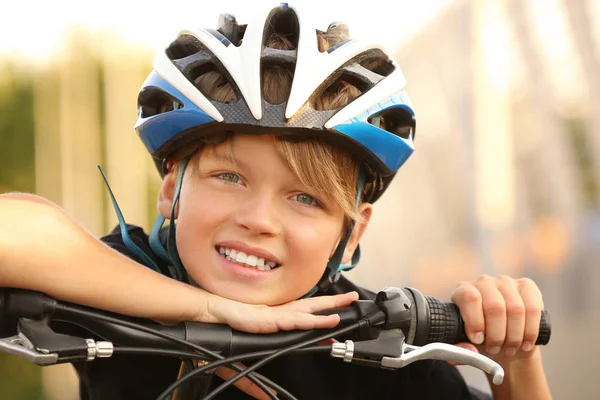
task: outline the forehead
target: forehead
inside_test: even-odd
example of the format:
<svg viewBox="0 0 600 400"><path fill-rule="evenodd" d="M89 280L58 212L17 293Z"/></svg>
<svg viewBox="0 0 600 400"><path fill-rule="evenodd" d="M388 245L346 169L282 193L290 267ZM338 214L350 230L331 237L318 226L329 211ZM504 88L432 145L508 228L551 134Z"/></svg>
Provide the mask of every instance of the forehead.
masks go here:
<svg viewBox="0 0 600 400"><path fill-rule="evenodd" d="M273 135L234 134L230 136L223 142L215 144L207 144L201 150L202 156L213 158L225 161L235 162L242 158L261 156L261 158L270 153L277 154L275 143L276 139ZM260 152L259 154L248 152Z"/></svg>

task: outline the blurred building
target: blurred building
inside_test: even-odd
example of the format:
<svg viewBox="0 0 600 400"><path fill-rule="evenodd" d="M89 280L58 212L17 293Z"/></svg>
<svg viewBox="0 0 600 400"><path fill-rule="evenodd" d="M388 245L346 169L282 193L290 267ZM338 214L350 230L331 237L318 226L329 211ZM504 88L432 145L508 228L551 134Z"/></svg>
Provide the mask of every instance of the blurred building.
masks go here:
<svg viewBox="0 0 600 400"><path fill-rule="evenodd" d="M531 277L540 285L547 309L551 311L554 330L551 343L544 351L545 365L555 398L596 399L596 386L592 374L594 360L588 356L599 352L600 346L592 340L592 333L600 327L600 316L594 312L600 301L596 283L600 276L596 261L600 255L599 238L600 125L598 121L599 98L600 38L595 28L600 20L598 5L590 0L548 1L491 0L487 1L456 1L397 52L397 60L404 71L417 114L416 153L396 178L387 195L375 209L375 219L364 243L364 265L352 273L356 278L374 289L391 283L416 286L426 293L447 298L456 283L484 273Z"/></svg>

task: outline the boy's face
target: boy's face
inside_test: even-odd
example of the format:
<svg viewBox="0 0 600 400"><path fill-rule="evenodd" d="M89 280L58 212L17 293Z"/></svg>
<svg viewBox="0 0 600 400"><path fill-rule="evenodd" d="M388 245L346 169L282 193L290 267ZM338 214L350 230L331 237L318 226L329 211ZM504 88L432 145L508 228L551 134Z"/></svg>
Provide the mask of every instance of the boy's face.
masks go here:
<svg viewBox="0 0 600 400"><path fill-rule="evenodd" d="M212 293L235 300L249 303L273 305L289 302L302 296L315 286L322 274L341 237L344 223L344 214L339 206L322 207L323 196L304 186L288 168L277 152L274 136L235 135L231 142L203 150L200 157L192 158L184 176L178 207L177 230L177 245L180 257L190 276L198 285ZM168 218L176 179L175 174L171 173L165 177L159 200L159 211ZM351 239L344 258L349 259L363 230L358 228L359 233Z"/></svg>

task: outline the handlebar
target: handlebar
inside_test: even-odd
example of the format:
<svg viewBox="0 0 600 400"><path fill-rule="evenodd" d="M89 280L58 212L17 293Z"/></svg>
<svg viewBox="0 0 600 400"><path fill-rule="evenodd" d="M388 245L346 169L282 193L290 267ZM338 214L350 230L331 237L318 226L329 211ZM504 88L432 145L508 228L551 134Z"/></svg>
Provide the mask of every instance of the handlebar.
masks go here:
<svg viewBox="0 0 600 400"><path fill-rule="evenodd" d="M12 353L40 365L79 361L90 361L98 357L110 357L119 347L128 346L168 350L172 352L195 349L199 358L229 358L253 352L260 352L299 348L299 343L310 344L325 337L335 337L338 342L331 345L331 356L352 362L383 368L399 368L421 359L443 359L471 365L493 375L493 383L502 383L503 369L493 361L481 355L450 345L468 341L458 307L454 304L423 295L416 289L386 287L377 294L374 300L358 300L348 307L329 310L321 314L339 314L341 319L336 329L280 332L269 334L251 334L235 330L226 325L195 322L182 322L176 325L166 326L147 320L128 317L56 300L41 293L18 289L0 289L0 337L11 336L0 340L0 352ZM55 333L48 324L56 321L66 322L80 326L107 342L101 342ZM546 346L552 334L548 311L543 310L537 344Z"/></svg>
<svg viewBox="0 0 600 400"><path fill-rule="evenodd" d="M433 297L423 295L415 288L385 288L380 291L375 300L360 300L345 308L327 310L321 314L338 314L341 320L337 328L345 327L372 313L381 308L387 318L376 331L362 331L354 337L364 340L377 338L376 332L382 329L402 329L407 344L422 346L431 343L441 343L454 344L469 341L465 333L463 321L457 306L451 302L442 302ZM36 320L47 318L56 321L69 322L80 326L97 335L120 345L140 345L151 347L172 348L177 347L170 341L151 334L98 320L94 314L74 314L73 310L86 308L65 302L60 302L38 292L16 289L0 289L0 332L2 332L2 322L11 317L23 317ZM166 326L146 320L118 316L123 319L137 322L154 330L207 348L225 355L239 354L259 350L269 350L284 347L326 333L328 330L298 331L285 331L269 334L252 334L235 330L226 325L196 322L184 322L171 326ZM549 342L551 331L548 311L543 310L536 345L545 345ZM101 312L107 315L117 315L107 312Z"/></svg>

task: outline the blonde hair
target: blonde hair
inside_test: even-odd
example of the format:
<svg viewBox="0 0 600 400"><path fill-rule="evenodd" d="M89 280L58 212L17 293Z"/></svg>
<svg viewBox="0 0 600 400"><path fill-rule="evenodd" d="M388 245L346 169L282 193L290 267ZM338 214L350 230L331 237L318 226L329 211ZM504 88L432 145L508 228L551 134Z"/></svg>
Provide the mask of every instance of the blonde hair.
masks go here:
<svg viewBox="0 0 600 400"><path fill-rule="evenodd" d="M276 136L276 149L289 168L303 184L326 196L325 201L330 204L337 204L343 211L348 222L361 220L357 208L358 163L347 151L316 138L296 141L292 141ZM294 73L281 64L264 67L262 78L262 92L266 101L272 104L281 104L288 98ZM217 71L210 71L196 78L195 83L199 90L217 102L228 103L236 101L236 94L225 76ZM329 110L343 107L361 94L360 90L345 81L341 81L337 84L330 86L310 105L317 110ZM293 43L284 36L276 33L271 35L265 46L283 50L293 50ZM318 39L319 51L324 52L332 45L340 41L339 38L330 38L319 32Z"/></svg>

